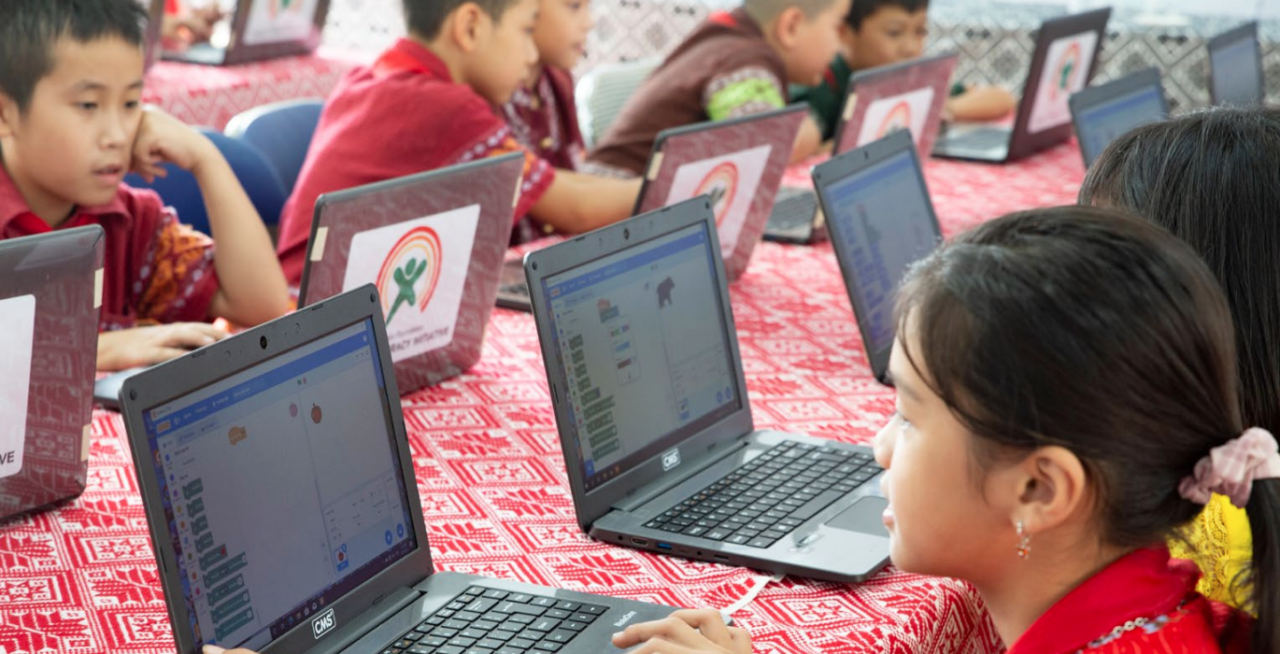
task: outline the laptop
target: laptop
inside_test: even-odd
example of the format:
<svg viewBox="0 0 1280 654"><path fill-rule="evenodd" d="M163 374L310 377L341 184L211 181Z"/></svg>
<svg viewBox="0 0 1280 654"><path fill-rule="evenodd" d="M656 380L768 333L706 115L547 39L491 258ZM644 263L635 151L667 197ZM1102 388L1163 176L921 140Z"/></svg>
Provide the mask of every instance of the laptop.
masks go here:
<svg viewBox="0 0 1280 654"><path fill-rule="evenodd" d="M870 448L806 436L754 429L738 347L712 201L702 195L527 255L525 265L533 295L534 313L579 527L598 540L648 551L839 582L862 581L888 562L889 538L881 517L887 505L879 490L880 472Z"/></svg>
<svg viewBox="0 0 1280 654"><path fill-rule="evenodd" d="M992 163L1003 163L1020 159L1067 140L1071 134L1068 97L1087 86L1095 71L1111 9L1107 8L1046 20L1040 28L1022 96L1011 128L983 125L949 126L940 137L933 151L934 156Z"/></svg>
<svg viewBox="0 0 1280 654"><path fill-rule="evenodd" d="M213 35L207 42L189 44L178 49L167 47L175 44L168 43L160 55L166 60L209 65L231 65L287 56L310 54L318 47L331 0L238 0L229 16L214 26ZM153 21L162 17L153 13Z"/></svg>
<svg viewBox="0 0 1280 654"><path fill-rule="evenodd" d="M1142 125L1162 120L1167 117L1168 109L1161 84L1160 73L1155 67L1141 70L1109 83L1084 89L1070 97L1069 104L1075 130L1086 170L1113 139Z"/></svg>
<svg viewBox="0 0 1280 654"><path fill-rule="evenodd" d="M369 284L130 377L122 395L123 412L177 649L180 654L196 654L204 644L255 649L265 654L489 651L595 653L611 650L610 635L632 623L666 617L669 607L451 572L434 571L377 288Z"/></svg>
<svg viewBox="0 0 1280 654"><path fill-rule="evenodd" d="M664 130L656 136L633 212L634 216L705 194L713 198L723 258L728 280L733 282L745 272L755 247L760 240L783 175L789 163L797 134L806 112L805 105L797 104L785 108L733 119L706 122ZM501 307L530 311L529 288L519 282L521 261L511 260L504 275L508 282L500 287L499 300Z"/></svg>
<svg viewBox="0 0 1280 654"><path fill-rule="evenodd" d="M856 72L851 75L833 138L833 154L837 155L875 140L893 131L908 128L923 158L928 156L936 139L949 93L949 85L958 60L956 52ZM804 244L826 238L816 195L809 186L784 186L780 189L763 238L781 242Z"/></svg>
<svg viewBox="0 0 1280 654"><path fill-rule="evenodd" d="M827 222L832 243L873 375L882 383L887 383L887 371L896 331L894 312L897 288L911 265L933 251L942 240L941 230L923 176L918 152L907 134L899 132L835 158L815 168L813 178Z"/></svg>
<svg viewBox="0 0 1280 654"><path fill-rule="evenodd" d="M457 375L471 368L481 357L483 340L496 295L500 272L512 228L513 198L518 198L524 159L514 153L323 195L317 200L298 300L299 308L369 283L375 284L381 296L398 388L405 394Z"/></svg>
<svg viewBox="0 0 1280 654"><path fill-rule="evenodd" d="M0 504L0 522L82 494L87 480L92 406L91 394L96 364L104 259L104 233L98 225L0 241L0 377Z"/></svg>
<svg viewBox="0 0 1280 654"><path fill-rule="evenodd" d="M138 4L147 11L148 19L144 34L144 70L149 70L159 57L160 50L159 46L164 12L165 0L137 0Z"/></svg>
<svg viewBox="0 0 1280 654"><path fill-rule="evenodd" d="M1256 21L1247 23L1210 39L1206 45L1208 52L1210 77L1209 84L1211 104L1215 106L1224 105L1249 106L1261 104L1265 98L1261 55L1258 37L1258 25Z"/></svg>

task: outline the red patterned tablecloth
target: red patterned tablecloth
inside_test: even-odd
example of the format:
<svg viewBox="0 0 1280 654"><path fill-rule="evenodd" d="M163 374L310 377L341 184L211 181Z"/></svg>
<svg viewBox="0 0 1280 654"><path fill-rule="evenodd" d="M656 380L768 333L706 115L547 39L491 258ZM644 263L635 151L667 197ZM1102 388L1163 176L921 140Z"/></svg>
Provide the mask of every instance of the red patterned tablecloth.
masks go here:
<svg viewBox="0 0 1280 654"><path fill-rule="evenodd" d="M220 132L232 117L250 108L279 101L307 98L327 98L342 76L356 65L368 59L369 55L322 49L315 55L281 58L227 67L192 64L165 61L157 62L147 74L143 101L156 105L190 125L210 127Z"/></svg>
<svg viewBox="0 0 1280 654"><path fill-rule="evenodd" d="M431 545L439 568L692 607L726 607L743 597L764 575L748 570L649 554L590 541L576 528L532 317L499 309L491 322L482 362L467 375L406 397L403 403ZM0 527L0 653L145 654L173 651L170 630L122 422L116 413L95 413L88 489L82 497L60 508ZM756 426L800 431L851 442L866 442L892 410L892 394L872 380L830 246L800 247L764 243L731 294ZM858 586L788 578L772 584L733 616L754 635L758 653L997 652L1000 642L974 592L961 582L902 573L890 568ZM947 234L1011 210L1072 202L1083 173L1076 149L1065 146L1006 168L935 161L927 165L927 179Z"/></svg>

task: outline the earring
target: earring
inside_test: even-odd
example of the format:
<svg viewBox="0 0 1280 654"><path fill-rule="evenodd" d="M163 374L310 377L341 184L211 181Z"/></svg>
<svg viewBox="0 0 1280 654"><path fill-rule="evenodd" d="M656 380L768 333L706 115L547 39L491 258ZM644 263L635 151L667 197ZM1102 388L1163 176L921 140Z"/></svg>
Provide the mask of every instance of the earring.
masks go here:
<svg viewBox="0 0 1280 654"><path fill-rule="evenodd" d="M1025 560L1029 555L1031 550L1030 545L1030 535L1026 533L1023 521L1017 520L1015 523L1015 528L1020 540L1016 550L1018 557Z"/></svg>

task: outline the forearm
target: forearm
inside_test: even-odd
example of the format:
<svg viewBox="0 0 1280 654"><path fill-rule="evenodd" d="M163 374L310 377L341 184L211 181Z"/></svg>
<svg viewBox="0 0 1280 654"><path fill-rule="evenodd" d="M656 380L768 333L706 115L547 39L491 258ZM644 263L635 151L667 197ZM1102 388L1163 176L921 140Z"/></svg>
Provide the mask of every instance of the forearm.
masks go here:
<svg viewBox="0 0 1280 654"><path fill-rule="evenodd" d="M790 163L795 164L819 153L823 147L821 129L812 117L806 116L802 123L797 135Z"/></svg>
<svg viewBox="0 0 1280 654"><path fill-rule="evenodd" d="M639 179L622 180L586 175L557 169L555 180L543 196L534 205L531 212L536 219L566 233L583 233L630 217L641 183Z"/></svg>

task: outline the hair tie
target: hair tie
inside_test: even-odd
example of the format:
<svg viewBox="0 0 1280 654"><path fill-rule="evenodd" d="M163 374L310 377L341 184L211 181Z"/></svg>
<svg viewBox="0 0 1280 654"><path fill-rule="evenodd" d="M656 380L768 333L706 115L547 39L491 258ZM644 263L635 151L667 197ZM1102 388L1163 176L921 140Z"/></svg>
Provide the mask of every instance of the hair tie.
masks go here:
<svg viewBox="0 0 1280 654"><path fill-rule="evenodd" d="M1247 505L1254 480L1280 478L1280 450L1275 437L1267 430L1255 427L1247 430L1239 437L1211 450L1210 454L1197 462L1193 474L1184 478L1179 485L1179 492L1183 498L1201 504L1207 504L1212 493L1227 496L1235 507L1243 508Z"/></svg>

